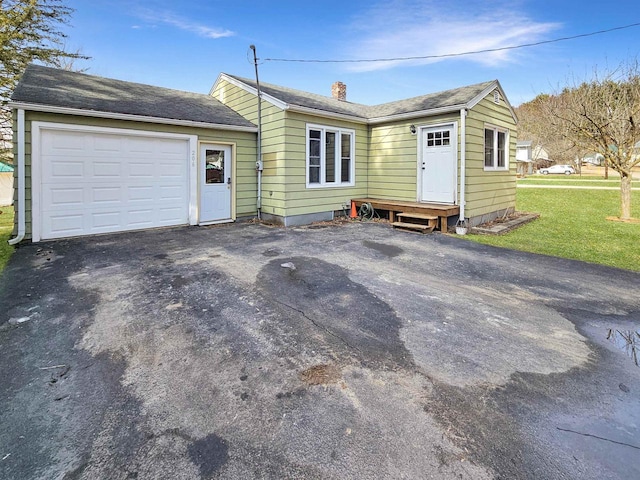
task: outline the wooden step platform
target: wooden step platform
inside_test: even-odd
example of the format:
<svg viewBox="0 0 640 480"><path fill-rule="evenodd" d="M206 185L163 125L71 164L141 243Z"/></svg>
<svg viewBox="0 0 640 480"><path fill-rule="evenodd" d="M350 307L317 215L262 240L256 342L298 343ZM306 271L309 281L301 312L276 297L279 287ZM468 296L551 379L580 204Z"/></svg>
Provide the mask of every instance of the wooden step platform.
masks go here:
<svg viewBox="0 0 640 480"><path fill-rule="evenodd" d="M395 215L398 217L403 218L409 218L429 221L430 223L434 221L437 223L438 217L433 215L421 213L406 212L402 212Z"/></svg>
<svg viewBox="0 0 640 480"><path fill-rule="evenodd" d="M395 228L397 228L409 230L418 231L422 233L429 233L433 231L434 227L433 225L413 223L401 222L394 222L390 224Z"/></svg>
<svg viewBox="0 0 640 480"><path fill-rule="evenodd" d="M391 223L394 228L399 228L418 231L425 233L430 233L438 226L438 216L430 215L425 213L411 212L401 212L396 214L399 221L393 222Z"/></svg>
<svg viewBox="0 0 640 480"><path fill-rule="evenodd" d="M417 214L424 215L428 217L435 216L437 219L435 228L443 232L447 231L448 218L459 215L459 207L455 205L426 203L383 199L369 198L356 198L352 200L358 209L364 203L369 203L377 210L385 210L389 212L389 220L392 225L395 223L425 223L420 221L413 222L408 218L407 214ZM395 222L397 216L401 218L402 213L407 221ZM431 221L429 218L411 217L417 219Z"/></svg>

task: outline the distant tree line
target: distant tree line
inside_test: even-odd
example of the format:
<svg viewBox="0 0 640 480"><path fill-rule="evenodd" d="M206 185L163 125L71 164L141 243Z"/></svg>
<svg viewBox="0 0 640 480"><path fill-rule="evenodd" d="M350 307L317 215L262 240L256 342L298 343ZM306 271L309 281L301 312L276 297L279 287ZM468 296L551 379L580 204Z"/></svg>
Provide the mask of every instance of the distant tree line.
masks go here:
<svg viewBox="0 0 640 480"><path fill-rule="evenodd" d="M519 138L543 146L556 163L572 163L590 154L601 154L604 158L606 168L611 168L620 174L621 184L621 220L631 219L631 194L632 170L640 164L640 152L637 146L640 141L640 71L637 60L625 62L616 68L602 72L595 71L593 77L587 81L574 82L557 93L541 95L517 108L517 114L520 120L519 129Z"/></svg>

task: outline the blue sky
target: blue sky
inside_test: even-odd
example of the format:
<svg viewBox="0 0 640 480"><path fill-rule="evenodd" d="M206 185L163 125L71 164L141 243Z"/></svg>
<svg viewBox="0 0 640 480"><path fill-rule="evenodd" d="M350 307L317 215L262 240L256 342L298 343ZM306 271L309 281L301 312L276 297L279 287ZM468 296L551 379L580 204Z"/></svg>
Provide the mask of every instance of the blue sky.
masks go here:
<svg viewBox="0 0 640 480"><path fill-rule="evenodd" d="M452 1L432 0L272 1L118 0L68 0L66 4L75 9L69 26L64 29L68 36L66 47L89 55L92 60L75 63L77 67L88 68L86 73L207 94L220 71L252 78L255 70L248 60L249 44L255 44L260 58L317 59L360 59L436 55L516 45L575 35L640 22L640 2L633 0L606 2L564 0ZM359 103L376 104L495 79L499 79L513 105L517 105L542 93L555 91L574 77L585 78L596 68L614 67L622 61L640 56L640 26L601 35L534 47L446 59L399 62L319 64L260 61L260 80L329 96L332 82L339 80L348 85L348 100Z"/></svg>

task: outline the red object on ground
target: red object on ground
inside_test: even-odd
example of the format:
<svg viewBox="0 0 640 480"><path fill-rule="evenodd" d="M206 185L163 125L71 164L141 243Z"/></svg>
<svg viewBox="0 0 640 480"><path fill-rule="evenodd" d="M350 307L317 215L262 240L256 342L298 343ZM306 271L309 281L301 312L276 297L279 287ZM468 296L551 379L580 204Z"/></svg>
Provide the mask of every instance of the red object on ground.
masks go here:
<svg viewBox="0 0 640 480"><path fill-rule="evenodd" d="M357 212L356 205L354 201L351 201L351 205L350 218L352 218L352 219L357 217Z"/></svg>

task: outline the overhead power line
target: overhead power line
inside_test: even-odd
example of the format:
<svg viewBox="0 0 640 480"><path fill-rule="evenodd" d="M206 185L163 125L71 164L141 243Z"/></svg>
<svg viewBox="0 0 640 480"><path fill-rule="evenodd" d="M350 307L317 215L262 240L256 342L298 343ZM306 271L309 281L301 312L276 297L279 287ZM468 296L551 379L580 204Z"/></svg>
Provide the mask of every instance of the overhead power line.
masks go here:
<svg viewBox="0 0 640 480"><path fill-rule="evenodd" d="M436 59L465 56L485 53L489 53L537 46L541 45L561 42L581 38L588 37L640 26L640 22L592 32L529 43L511 46L500 47L466 52L419 56L365 59L345 59L339 60L333 59L298 59L276 58L264 58L263 61L282 62L317 63L359 63L380 62L403 61L417 60Z"/></svg>

